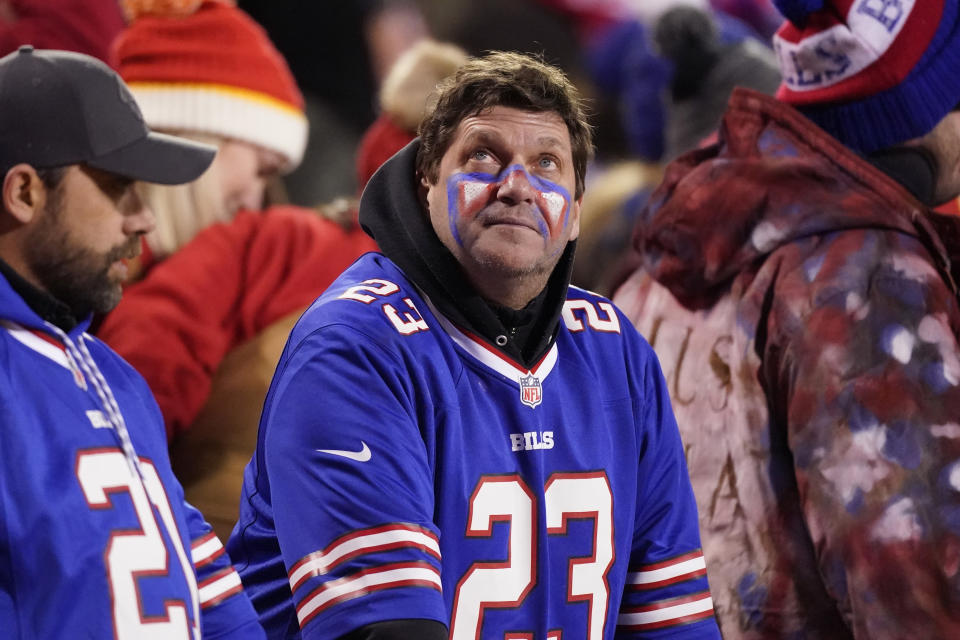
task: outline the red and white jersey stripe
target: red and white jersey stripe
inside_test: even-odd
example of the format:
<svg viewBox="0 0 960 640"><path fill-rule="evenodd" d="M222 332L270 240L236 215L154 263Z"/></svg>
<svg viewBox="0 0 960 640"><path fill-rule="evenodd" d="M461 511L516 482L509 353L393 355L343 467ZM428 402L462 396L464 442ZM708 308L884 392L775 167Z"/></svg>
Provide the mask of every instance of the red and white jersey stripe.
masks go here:
<svg viewBox="0 0 960 640"><path fill-rule="evenodd" d="M211 531L193 541L191 545L191 559L195 569L202 574L204 568L210 567L206 571L214 570L212 574L204 576L198 584L200 606L204 609L211 607L219 603L242 590L242 585L239 575L231 565L218 569L209 566L226 554L221 542L215 533Z"/></svg>
<svg viewBox="0 0 960 640"><path fill-rule="evenodd" d="M322 550L308 555L296 563L288 572L291 591L295 592L310 577L326 575L334 566L361 555L401 548L414 548L424 552L439 560L441 556L437 537L430 531L416 525L403 523L397 523L378 527L355 531L339 538Z"/></svg>
<svg viewBox="0 0 960 640"><path fill-rule="evenodd" d="M713 616L713 602L708 590L694 594L670 598L638 607L633 607L621 609L618 619L618 630L633 631L643 631L683 625Z"/></svg>
<svg viewBox="0 0 960 640"><path fill-rule="evenodd" d="M325 583L307 595L297 607L297 615L302 629L314 617L327 608L339 602L384 589L413 586L429 587L442 592L442 585L439 570L431 564L422 562L389 564L361 571L340 579Z"/></svg>
<svg viewBox="0 0 960 640"><path fill-rule="evenodd" d="M239 575L231 565L208 577L198 584L199 596L201 609L210 608L242 590L242 584Z"/></svg>
<svg viewBox="0 0 960 640"><path fill-rule="evenodd" d="M199 538L192 543L191 548L192 561L196 569L211 563L226 552L221 542L213 531Z"/></svg>
<svg viewBox="0 0 960 640"><path fill-rule="evenodd" d="M653 563L631 567L626 576L624 598L618 617L617 630L628 631L641 631L659 629L688 624L713 616L713 604L707 581L706 563L701 548L686 553Z"/></svg>
<svg viewBox="0 0 960 640"><path fill-rule="evenodd" d="M86 380L78 364L58 339L45 332L35 329L29 329L11 321L5 320L0 320L0 326L7 330L12 337L20 343L72 372L76 384L86 390ZM82 334L81 340L89 340L88 334Z"/></svg>
<svg viewBox="0 0 960 640"><path fill-rule="evenodd" d="M628 572L626 582L627 588L636 589L654 589L704 576L706 575L706 563L701 550L697 550L663 562L642 566L637 570Z"/></svg>

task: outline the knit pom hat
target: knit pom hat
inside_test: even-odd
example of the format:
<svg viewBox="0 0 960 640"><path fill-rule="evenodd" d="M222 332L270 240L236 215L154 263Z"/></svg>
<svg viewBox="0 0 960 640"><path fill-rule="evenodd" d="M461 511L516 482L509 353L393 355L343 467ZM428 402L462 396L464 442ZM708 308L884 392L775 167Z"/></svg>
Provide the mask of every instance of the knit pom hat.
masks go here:
<svg viewBox="0 0 960 640"><path fill-rule="evenodd" d="M960 103L960 13L957 0L773 0L788 20L773 37L783 80L776 97L799 108L809 118L852 149L866 153L892 146L929 133L945 115Z"/></svg>
<svg viewBox="0 0 960 640"><path fill-rule="evenodd" d="M468 58L468 53L456 46L427 39L419 42L403 53L393 64L383 81L379 97L382 113L364 133L357 150L356 165L358 185L361 191L377 169L394 154L416 137L418 127L425 114L428 97L434 92L439 82L456 71Z"/></svg>
<svg viewBox="0 0 960 640"><path fill-rule="evenodd" d="M286 170L293 170L302 158L307 139L307 125L303 98L285 61L270 41L264 30L242 11L222 0L123 0L123 5L131 24L113 43L112 62L133 93L147 122L152 128L214 135L248 142L279 153L287 159Z"/></svg>

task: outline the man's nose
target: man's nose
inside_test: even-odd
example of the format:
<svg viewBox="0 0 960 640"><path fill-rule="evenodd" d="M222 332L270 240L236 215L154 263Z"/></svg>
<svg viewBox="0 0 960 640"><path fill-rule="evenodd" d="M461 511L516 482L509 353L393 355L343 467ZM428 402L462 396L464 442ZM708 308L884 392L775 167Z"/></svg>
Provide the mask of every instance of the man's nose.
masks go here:
<svg viewBox="0 0 960 640"><path fill-rule="evenodd" d="M153 230L156 225L156 219L154 213L140 193L140 190L131 185L130 199L124 213L124 232L128 235L143 235Z"/></svg>
<svg viewBox="0 0 960 640"><path fill-rule="evenodd" d="M526 171L520 167L512 167L503 178L498 189L497 194L499 200L512 204L517 204L525 202L532 204L535 200L535 190Z"/></svg>

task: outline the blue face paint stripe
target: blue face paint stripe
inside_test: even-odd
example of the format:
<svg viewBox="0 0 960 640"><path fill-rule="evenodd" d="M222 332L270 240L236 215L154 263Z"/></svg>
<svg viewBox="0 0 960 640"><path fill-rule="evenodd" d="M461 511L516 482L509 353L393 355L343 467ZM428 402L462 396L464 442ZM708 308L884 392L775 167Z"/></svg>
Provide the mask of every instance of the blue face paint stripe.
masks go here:
<svg viewBox="0 0 960 640"><path fill-rule="evenodd" d="M448 223L453 238L458 245L463 247L463 243L456 225L456 219L458 214L457 203L459 199L458 194L458 186L462 179L463 174L455 174L448 179L447 184Z"/></svg>
<svg viewBox="0 0 960 640"><path fill-rule="evenodd" d="M469 179L490 184L501 180L504 175L502 171L500 175L495 175L482 172L473 172L471 173L459 173L454 175L449 179L453 180L455 178L460 180Z"/></svg>
<svg viewBox="0 0 960 640"><path fill-rule="evenodd" d="M547 225L542 216L538 221L538 227L542 236L545 238L549 237L549 230Z"/></svg>

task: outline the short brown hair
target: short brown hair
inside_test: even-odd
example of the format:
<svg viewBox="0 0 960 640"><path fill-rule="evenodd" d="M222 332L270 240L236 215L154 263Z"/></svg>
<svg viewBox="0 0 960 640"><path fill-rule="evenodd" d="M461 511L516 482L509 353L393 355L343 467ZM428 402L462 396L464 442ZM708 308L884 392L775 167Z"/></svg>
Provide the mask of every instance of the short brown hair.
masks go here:
<svg viewBox="0 0 960 640"><path fill-rule="evenodd" d="M436 181L441 158L449 147L455 131L462 120L497 106L502 106L537 112L555 112L562 118L570 134L576 182L575 199L583 194L587 163L592 153L592 132L576 89L561 70L529 55L510 52L491 52L481 57L472 58L462 65L456 73L438 84L435 103L419 127L420 145L417 157L417 170L432 183Z"/></svg>

